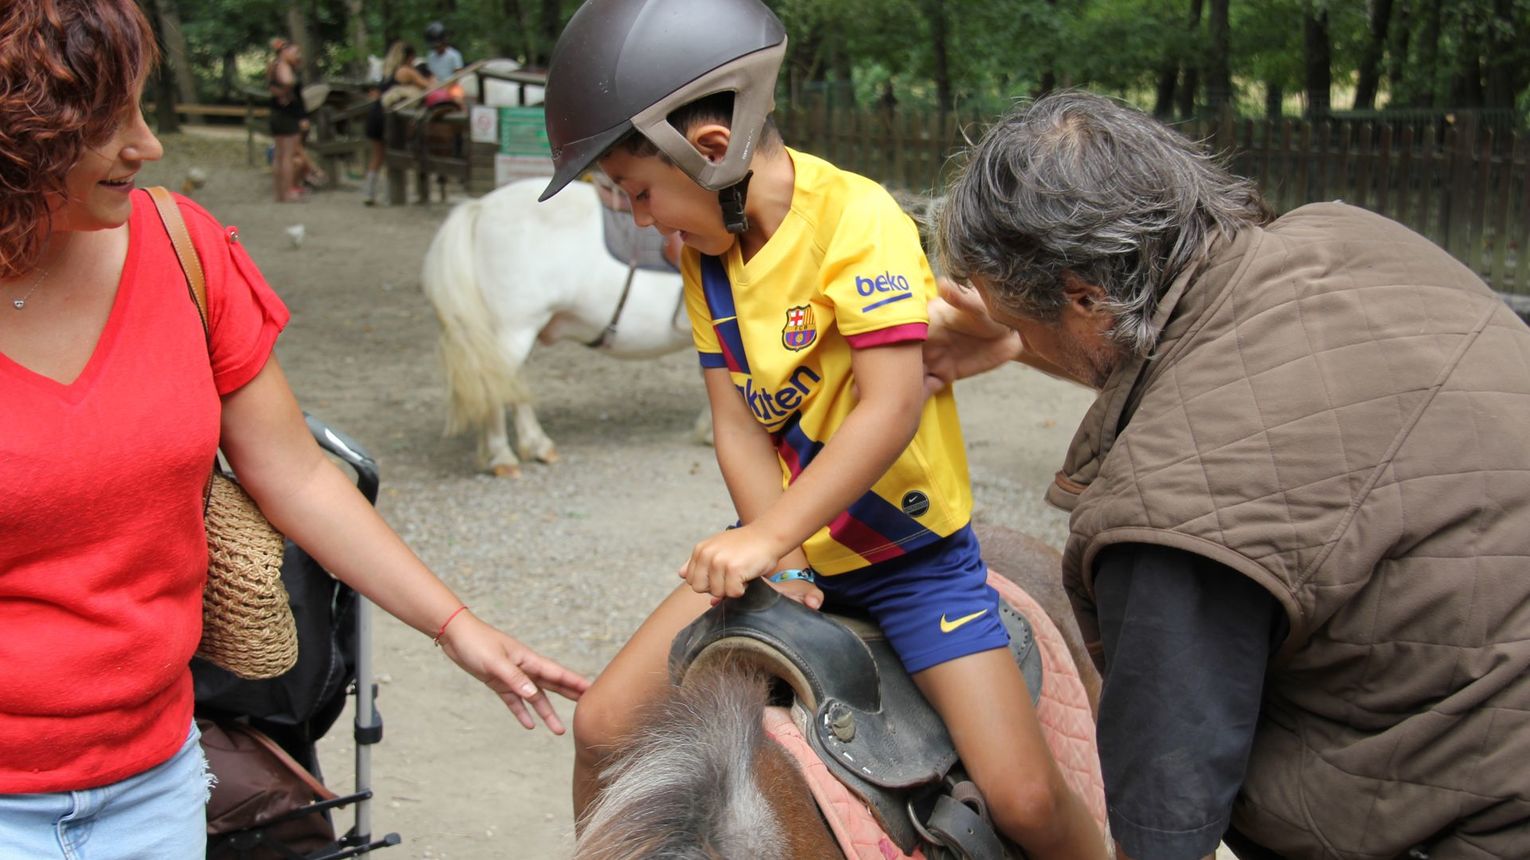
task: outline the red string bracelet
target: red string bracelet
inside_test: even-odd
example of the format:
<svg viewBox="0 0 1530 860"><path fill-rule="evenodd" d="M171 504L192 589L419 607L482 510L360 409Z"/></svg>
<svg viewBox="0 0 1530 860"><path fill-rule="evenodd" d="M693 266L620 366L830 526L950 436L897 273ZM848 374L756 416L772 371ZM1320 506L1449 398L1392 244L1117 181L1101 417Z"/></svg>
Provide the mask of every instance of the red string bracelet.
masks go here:
<svg viewBox="0 0 1530 860"><path fill-rule="evenodd" d="M433 644L438 647L441 645L441 639L445 632L448 625L462 612L468 608L463 604L451 613L442 624L433 639Z"/></svg>

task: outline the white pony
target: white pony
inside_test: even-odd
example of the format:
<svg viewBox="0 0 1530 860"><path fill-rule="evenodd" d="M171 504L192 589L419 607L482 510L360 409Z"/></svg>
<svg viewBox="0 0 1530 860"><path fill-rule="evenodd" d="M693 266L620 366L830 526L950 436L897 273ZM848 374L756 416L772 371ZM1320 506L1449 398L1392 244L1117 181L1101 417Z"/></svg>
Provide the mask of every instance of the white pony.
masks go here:
<svg viewBox="0 0 1530 860"><path fill-rule="evenodd" d="M536 203L546 179L528 179L506 185L479 199L458 204L435 235L423 263L422 282L440 322L440 350L450 396L447 432L477 432L481 464L497 475L519 475L519 460L509 445L504 409L513 409L520 457L550 463L558 459L555 447L538 422L520 372L535 343L574 339L620 358L651 358L692 344L679 273L631 269L608 254L602 235L602 205L593 186L575 182L547 203ZM710 439L710 418L705 412L695 428L699 439Z"/></svg>

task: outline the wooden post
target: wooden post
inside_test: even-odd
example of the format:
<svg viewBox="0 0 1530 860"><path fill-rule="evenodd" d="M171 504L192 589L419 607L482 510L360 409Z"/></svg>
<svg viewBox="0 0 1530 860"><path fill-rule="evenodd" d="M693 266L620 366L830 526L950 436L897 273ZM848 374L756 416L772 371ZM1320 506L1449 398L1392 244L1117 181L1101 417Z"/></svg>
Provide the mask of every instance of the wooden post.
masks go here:
<svg viewBox="0 0 1530 860"><path fill-rule="evenodd" d="M1274 195L1270 193L1272 179L1270 171L1272 152L1275 142L1275 124L1268 118L1261 120L1262 136L1262 148L1258 151L1257 166L1257 180L1258 186L1270 205L1274 206Z"/></svg>
<svg viewBox="0 0 1530 860"><path fill-rule="evenodd" d="M1343 122L1339 127L1340 134L1338 148L1332 153L1335 162L1334 193L1330 196L1347 201L1355 205L1364 205L1355 200L1350 183L1352 175L1350 167L1354 156L1353 143L1353 123Z"/></svg>
<svg viewBox="0 0 1530 860"><path fill-rule="evenodd" d="M385 124L385 169L387 180L389 205L402 206L407 200L405 172L397 165L395 153L402 153L406 150L404 124L394 112L384 110Z"/></svg>
<svg viewBox="0 0 1530 860"><path fill-rule="evenodd" d="M1490 283L1495 290L1512 293L1516 285L1505 282L1505 277L1510 274L1506 270L1507 248L1516 237L1510 235L1509 219L1510 201L1514 194L1513 176L1517 158L1525 154L1524 145L1529 138L1512 136L1504 148L1503 166L1497 186L1497 194L1493 216L1494 228L1494 238L1489 275ZM1522 259L1528 250L1521 241L1518 252ZM1525 212L1522 217L1530 222L1530 212Z"/></svg>
<svg viewBox="0 0 1530 860"><path fill-rule="evenodd" d="M1472 148L1476 141L1476 121L1470 113L1463 113L1459 126L1449 130L1454 133L1450 149L1449 192L1446 198L1447 211L1444 235L1444 246L1456 260L1466 260L1472 209Z"/></svg>
<svg viewBox="0 0 1530 860"><path fill-rule="evenodd" d="M1419 134L1417 168L1418 173L1416 199L1414 203L1414 213L1410 223L1414 230L1427 237L1431 236L1430 215L1435 195L1434 185L1440 165L1439 153L1432 130L1420 129ZM1413 127L1409 127L1409 132L1414 131Z"/></svg>
<svg viewBox="0 0 1530 860"><path fill-rule="evenodd" d="M1272 204L1278 212L1284 212L1292 208L1287 204L1290 194L1289 190L1292 184L1291 173L1295 166L1290 159L1292 131L1292 120L1283 118L1280 123L1280 132L1279 149L1276 155L1276 171L1279 176L1276 199Z"/></svg>
<svg viewBox="0 0 1530 860"><path fill-rule="evenodd" d="M1477 193L1469 220L1470 238L1467 264L1480 274L1486 275L1490 272L1491 252L1487 238L1488 215L1492 189L1491 181L1493 170L1494 131L1490 126L1483 129L1482 140L1479 148L1480 156L1477 166L1479 172ZM1494 241L1500 241L1500 237L1494 235Z"/></svg>
<svg viewBox="0 0 1530 860"><path fill-rule="evenodd" d="M1359 132L1354 138L1356 169L1354 176L1354 204L1360 206L1367 206L1370 199L1370 181L1372 152L1371 143L1373 129L1370 122L1359 125Z"/></svg>
<svg viewBox="0 0 1530 860"><path fill-rule="evenodd" d="M1295 208L1312 200L1311 191L1309 184L1313 122L1303 120L1300 130L1299 146L1296 156L1298 162L1296 183L1294 197L1289 208Z"/></svg>
<svg viewBox="0 0 1530 860"><path fill-rule="evenodd" d="M245 117L245 124L247 133L246 150L248 166L255 167L254 144L255 125L254 116L254 99L246 92L245 97L246 104Z"/></svg>
<svg viewBox="0 0 1530 860"><path fill-rule="evenodd" d="M1518 242L1517 265L1517 275L1514 282L1514 289L1524 287L1526 292L1530 292L1530 138L1521 139L1516 149L1524 174L1521 194L1520 223L1514 231ZM1512 193L1512 188L1506 188L1506 193Z"/></svg>
<svg viewBox="0 0 1530 860"><path fill-rule="evenodd" d="M1376 211L1390 217L1389 209L1392 159L1392 128L1391 123L1381 125L1376 167L1377 175L1376 182L1378 195Z"/></svg>

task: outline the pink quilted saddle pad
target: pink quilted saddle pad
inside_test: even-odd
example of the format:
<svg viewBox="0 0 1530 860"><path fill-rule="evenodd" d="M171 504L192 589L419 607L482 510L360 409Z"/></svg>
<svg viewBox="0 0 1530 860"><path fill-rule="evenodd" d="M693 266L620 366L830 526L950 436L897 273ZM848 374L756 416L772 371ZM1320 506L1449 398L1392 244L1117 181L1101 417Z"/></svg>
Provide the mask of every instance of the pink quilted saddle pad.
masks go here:
<svg viewBox="0 0 1530 860"><path fill-rule="evenodd" d="M1095 740L1094 726L1085 689L1059 630L1030 596L1009 580L990 572L989 582L1012 607L1030 620L1043 661L1043 688L1036 708L1041 728L1062 773L1072 788L1083 800L1103 832L1107 832L1103 783ZM794 758L847 858L854 860L923 860L925 855L918 849L906 855L885 835L866 806L835 778L811 747L786 709L774 707L765 709L764 730Z"/></svg>

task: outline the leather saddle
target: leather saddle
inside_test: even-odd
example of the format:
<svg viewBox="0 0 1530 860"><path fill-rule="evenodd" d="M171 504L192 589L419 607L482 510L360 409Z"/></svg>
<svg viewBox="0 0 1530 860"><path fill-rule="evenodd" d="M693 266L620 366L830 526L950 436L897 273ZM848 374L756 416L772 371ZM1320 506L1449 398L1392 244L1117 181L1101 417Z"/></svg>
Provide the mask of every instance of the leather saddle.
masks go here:
<svg viewBox="0 0 1530 860"><path fill-rule="evenodd" d="M601 211L604 242L608 253L618 262L631 268L672 273L679 271L680 242L677 235L674 241L669 241L655 228L637 226L631 214L631 205L624 193L607 178L597 172L591 178L602 206Z"/></svg>
<svg viewBox="0 0 1530 860"><path fill-rule="evenodd" d="M981 796L965 777L947 729L902 666L880 630L867 619L814 611L782 596L764 582L754 580L741 598L721 601L676 636L669 659L671 677L678 685L692 668L717 659L743 660L759 666L791 688L798 706L809 718L802 731L822 761L852 793L865 802L890 839L906 854L923 846L928 856L996 860L1021 857L1020 851L997 834L987 817ZM1011 638L1010 648L1035 703L1042 686L1042 662L1029 621L1001 601L1000 611Z"/></svg>

